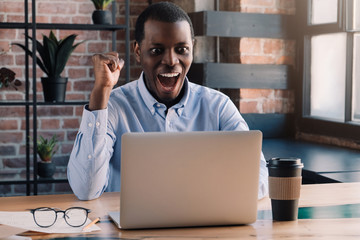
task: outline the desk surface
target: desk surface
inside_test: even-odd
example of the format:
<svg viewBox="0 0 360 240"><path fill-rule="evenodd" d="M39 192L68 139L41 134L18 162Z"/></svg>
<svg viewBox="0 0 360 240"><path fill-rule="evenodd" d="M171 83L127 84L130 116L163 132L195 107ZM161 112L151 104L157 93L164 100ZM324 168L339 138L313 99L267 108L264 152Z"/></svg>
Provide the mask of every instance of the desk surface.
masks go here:
<svg viewBox="0 0 360 240"><path fill-rule="evenodd" d="M90 218L101 217L102 221L97 225L103 230L96 232L77 234L54 234L28 233L27 235L35 239L45 239L71 237L82 239L89 239L93 238L104 239L162 239L211 239L215 238L222 239L325 239L360 239L360 218L336 218L314 219L300 219L296 221L288 222L274 222L271 220L257 220L254 224L242 226L207 227L141 230L118 230L108 217L107 212L119 210L119 193L106 193L98 199L90 201L79 201L73 194L59 195L33 196L21 197L4 197L0 198L0 211L22 211L26 209L46 206L59 207L64 209L73 206L82 206L91 209ZM335 184L307 185L302 185L299 207L313 207L356 204L360 204L360 183L337 183ZM261 211L265 211L271 208L269 199L265 198L259 201L258 208Z"/></svg>

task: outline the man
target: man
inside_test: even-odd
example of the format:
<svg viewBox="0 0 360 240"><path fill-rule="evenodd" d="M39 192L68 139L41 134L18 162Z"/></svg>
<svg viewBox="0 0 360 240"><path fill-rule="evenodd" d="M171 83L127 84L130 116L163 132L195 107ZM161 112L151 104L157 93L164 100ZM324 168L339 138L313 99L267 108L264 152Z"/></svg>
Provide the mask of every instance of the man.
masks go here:
<svg viewBox="0 0 360 240"><path fill-rule="evenodd" d="M193 51L194 35L191 21L184 11L172 3L161 2L149 6L139 17L136 23L134 50L137 62L141 64L143 71L139 79L117 88L113 89L118 79L124 61L118 59L117 53L97 54L93 56L95 79L94 87L91 93L89 105L85 107L81 124L70 158L68 166L68 179L74 193L79 199L86 200L97 198L105 191L120 191L121 135L127 132L150 132L159 131L168 132L191 131L247 131L248 127L238 110L228 97L217 91L189 82L186 76L193 59ZM259 199L267 194L267 171L263 155L261 161L259 192Z"/></svg>

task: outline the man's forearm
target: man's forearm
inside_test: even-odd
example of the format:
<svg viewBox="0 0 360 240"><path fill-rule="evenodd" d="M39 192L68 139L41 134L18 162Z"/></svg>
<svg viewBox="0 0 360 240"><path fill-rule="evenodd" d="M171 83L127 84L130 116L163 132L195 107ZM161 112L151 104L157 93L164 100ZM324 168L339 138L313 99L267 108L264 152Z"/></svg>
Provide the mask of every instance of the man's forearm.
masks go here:
<svg viewBox="0 0 360 240"><path fill-rule="evenodd" d="M82 200L87 200L96 198L100 196L107 186L108 184L109 161L112 155L112 141L107 132L107 111L103 110L90 112L84 108L83 117L80 126L79 132L76 137L75 141L68 165L68 177L71 188L77 197Z"/></svg>
<svg viewBox="0 0 360 240"><path fill-rule="evenodd" d="M106 88L98 89L94 88L91 93L90 97L89 106L89 110L91 111L105 109L107 108L107 106L111 92L112 89L110 88Z"/></svg>

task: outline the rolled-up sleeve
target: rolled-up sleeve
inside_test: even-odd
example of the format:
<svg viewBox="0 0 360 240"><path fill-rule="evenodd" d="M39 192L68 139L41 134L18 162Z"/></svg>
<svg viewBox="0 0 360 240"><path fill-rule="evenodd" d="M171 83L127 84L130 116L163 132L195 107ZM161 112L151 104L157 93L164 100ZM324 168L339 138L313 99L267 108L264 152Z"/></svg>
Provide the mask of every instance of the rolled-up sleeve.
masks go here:
<svg viewBox="0 0 360 240"><path fill-rule="evenodd" d="M81 124L74 143L73 149L71 153L68 165L67 172L69 183L75 195L82 200L89 200L99 197L105 190L108 184L109 172L109 164L108 164L113 152L113 138L108 134L107 127L108 116L107 113L107 109L95 111L88 111L85 106L83 113Z"/></svg>

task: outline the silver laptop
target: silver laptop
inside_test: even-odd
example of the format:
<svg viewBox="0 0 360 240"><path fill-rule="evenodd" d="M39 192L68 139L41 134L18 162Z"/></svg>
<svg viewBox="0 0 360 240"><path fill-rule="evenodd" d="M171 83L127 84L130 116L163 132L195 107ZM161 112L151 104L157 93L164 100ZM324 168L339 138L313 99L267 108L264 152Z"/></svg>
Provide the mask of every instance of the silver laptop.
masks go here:
<svg viewBox="0 0 360 240"><path fill-rule="evenodd" d="M231 132L215 131L214 132L140 133L126 133L122 137L120 212L109 212L110 216L119 228L126 229L157 228L198 226L231 225L249 224L256 221L260 158L262 139L262 133L258 131L235 131Z"/></svg>

